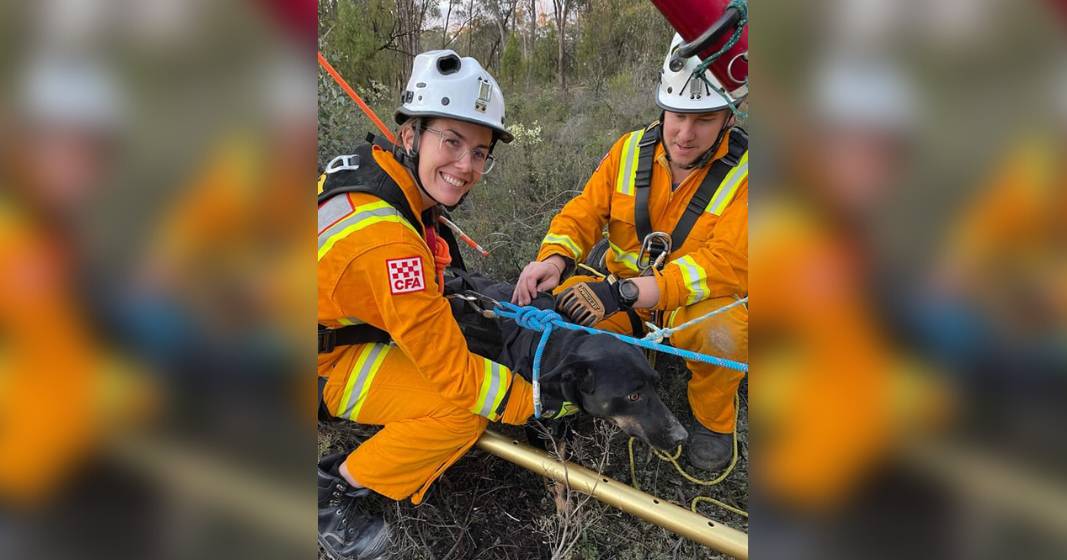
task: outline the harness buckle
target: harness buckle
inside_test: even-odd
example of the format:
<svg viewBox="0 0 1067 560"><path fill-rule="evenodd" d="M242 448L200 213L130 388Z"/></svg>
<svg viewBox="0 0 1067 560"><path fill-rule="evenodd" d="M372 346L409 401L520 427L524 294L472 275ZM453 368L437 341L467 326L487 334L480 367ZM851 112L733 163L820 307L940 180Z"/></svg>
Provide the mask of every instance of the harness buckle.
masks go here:
<svg viewBox="0 0 1067 560"><path fill-rule="evenodd" d="M662 270L668 256L672 249L672 243L671 236L664 232L656 231L649 234L643 239L640 251L637 260L637 265L641 276L645 276L649 275L652 268L656 270Z"/></svg>
<svg viewBox="0 0 1067 560"><path fill-rule="evenodd" d="M359 169L359 155L340 155L331 160L325 168L325 174L331 174L342 171L354 171Z"/></svg>
<svg viewBox="0 0 1067 560"><path fill-rule="evenodd" d="M333 351L336 346L336 334L333 329L325 328L320 328L318 331L318 353L328 353Z"/></svg>

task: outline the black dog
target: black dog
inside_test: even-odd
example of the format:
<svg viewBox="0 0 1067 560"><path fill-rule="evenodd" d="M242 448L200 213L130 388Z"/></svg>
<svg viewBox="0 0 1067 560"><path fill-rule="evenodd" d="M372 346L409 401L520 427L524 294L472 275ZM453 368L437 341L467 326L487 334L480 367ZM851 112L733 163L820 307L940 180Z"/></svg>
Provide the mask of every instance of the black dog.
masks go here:
<svg viewBox="0 0 1067 560"><path fill-rule="evenodd" d="M609 335L588 333L557 328L553 331L542 356L540 379L543 400L548 403L573 402L589 414L611 420L625 432L661 449L672 449L687 438L687 432L660 399L655 387L659 377L640 350ZM505 365L530 381L534 355L542 333L519 327L512 319L489 319L479 313L477 306L491 309L491 302L464 301L461 296L476 293L498 301L509 301L514 288L512 284L495 282L476 274L465 274L446 282L446 293L453 295L452 308L472 352ZM553 309L554 301L550 295L542 294L531 304L542 309Z"/></svg>

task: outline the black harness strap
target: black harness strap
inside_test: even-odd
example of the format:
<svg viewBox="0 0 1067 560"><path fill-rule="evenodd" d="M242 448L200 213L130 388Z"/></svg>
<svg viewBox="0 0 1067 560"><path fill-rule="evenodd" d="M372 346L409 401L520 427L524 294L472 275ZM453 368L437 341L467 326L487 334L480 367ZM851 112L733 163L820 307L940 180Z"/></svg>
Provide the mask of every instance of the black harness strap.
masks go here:
<svg viewBox="0 0 1067 560"><path fill-rule="evenodd" d="M671 235L672 248L676 249L681 247L697 221L710 202L717 188L730 170L738 165L740 159L748 147L748 135L741 127L732 127L730 137L729 150L723 157L715 161L690 201ZM648 203L654 150L654 144L659 141L660 127L657 122L652 129L647 130L639 146L638 168L635 175L635 225L639 243L643 243L646 236L653 231L650 221ZM648 145L645 140L653 136L651 149L645 149Z"/></svg>
<svg viewBox="0 0 1067 560"><path fill-rule="evenodd" d="M648 203L653 165L655 146L660 141L661 128L658 121L646 129L644 136L638 146L639 151L637 167L635 174L635 224L639 242L643 242L644 238L652 232Z"/></svg>
<svg viewBox="0 0 1067 560"><path fill-rule="evenodd" d="M359 192L371 194L381 199L399 211L407 221L417 228L421 236L425 234L422 221L410 205L402 190L388 174L378 166L372 155L372 144L376 144L383 148L382 140L370 137L371 143L360 145L355 152L358 169L342 170L328 174L324 183L323 190L318 196L318 205L322 203L333 196L344 193Z"/></svg>
<svg viewBox="0 0 1067 560"><path fill-rule="evenodd" d="M338 346L344 346L372 342L384 344L390 342L391 338L387 332L367 324L352 325L334 329L319 325L318 330L318 353L330 353Z"/></svg>
<svg viewBox="0 0 1067 560"><path fill-rule="evenodd" d="M748 142L747 135L742 129L735 127L731 133L728 153L714 163L690 201L683 215L679 220L672 234L672 247L680 248L695 224L710 202L716 190L731 169L737 166L747 147Z"/></svg>

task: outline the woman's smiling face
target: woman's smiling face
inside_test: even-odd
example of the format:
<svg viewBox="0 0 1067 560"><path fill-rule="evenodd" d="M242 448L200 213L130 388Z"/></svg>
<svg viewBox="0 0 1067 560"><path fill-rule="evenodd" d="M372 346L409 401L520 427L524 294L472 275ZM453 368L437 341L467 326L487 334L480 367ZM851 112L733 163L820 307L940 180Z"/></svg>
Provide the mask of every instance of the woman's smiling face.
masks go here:
<svg viewBox="0 0 1067 560"><path fill-rule="evenodd" d="M419 174L424 190L424 209L437 202L446 206L458 204L461 199L481 178L492 137L490 129L484 126L447 118L435 118L428 121L421 135L419 150ZM425 194L429 195L434 200L426 200Z"/></svg>

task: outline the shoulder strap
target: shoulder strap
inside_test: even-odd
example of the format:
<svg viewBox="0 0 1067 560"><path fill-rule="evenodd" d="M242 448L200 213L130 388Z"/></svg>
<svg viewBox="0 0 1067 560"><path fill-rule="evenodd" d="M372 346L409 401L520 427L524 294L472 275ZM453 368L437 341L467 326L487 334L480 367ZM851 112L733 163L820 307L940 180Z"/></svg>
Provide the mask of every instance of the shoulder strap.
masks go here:
<svg viewBox="0 0 1067 560"><path fill-rule="evenodd" d="M636 231L639 243L643 242L644 238L652 231L650 220L648 204L654 154L656 145L660 139L660 123L656 122L647 129L638 146L639 152L634 184L635 190L635 221Z"/></svg>
<svg viewBox="0 0 1067 560"><path fill-rule="evenodd" d="M713 163L711 168L689 202L683 215L677 224L671 236L673 248L680 248L695 224L710 202L716 189L732 168L737 166L742 156L747 149L748 141L747 133L738 126L731 130L728 153Z"/></svg>
<svg viewBox="0 0 1067 560"><path fill-rule="evenodd" d="M354 155L349 156L345 166L332 172L328 168L322 190L318 197L319 204L338 194L356 192L371 194L381 199L398 210L408 222L423 235L424 227L417 213L411 208L403 191L389 175L375 161L372 154L372 144L383 145L375 138L373 142L359 146Z"/></svg>

